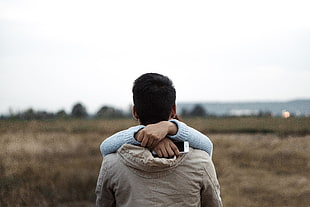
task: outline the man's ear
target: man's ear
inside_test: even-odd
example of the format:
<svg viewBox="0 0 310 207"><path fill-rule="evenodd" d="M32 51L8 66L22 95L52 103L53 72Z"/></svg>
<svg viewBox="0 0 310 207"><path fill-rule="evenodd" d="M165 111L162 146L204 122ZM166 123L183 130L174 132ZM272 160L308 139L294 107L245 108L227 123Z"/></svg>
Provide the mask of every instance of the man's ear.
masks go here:
<svg viewBox="0 0 310 207"><path fill-rule="evenodd" d="M176 104L174 104L171 110L170 117L170 119L174 119L176 116Z"/></svg>
<svg viewBox="0 0 310 207"><path fill-rule="evenodd" d="M135 106L132 106L132 114L135 119L139 120L139 117L136 111Z"/></svg>

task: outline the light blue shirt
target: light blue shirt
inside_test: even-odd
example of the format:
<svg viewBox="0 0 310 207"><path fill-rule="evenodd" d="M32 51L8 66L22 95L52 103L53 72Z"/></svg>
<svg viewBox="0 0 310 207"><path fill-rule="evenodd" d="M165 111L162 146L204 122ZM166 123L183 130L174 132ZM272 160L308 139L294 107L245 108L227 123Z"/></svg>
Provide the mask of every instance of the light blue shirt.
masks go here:
<svg viewBox="0 0 310 207"><path fill-rule="evenodd" d="M176 141L188 141L191 148L193 148L202 150L207 152L212 159L213 144L209 138L203 134L196 130L188 126L184 123L174 119L170 120L170 121L176 124L178 128L178 130L176 134L172 136L167 135L171 140ZM123 144L127 144L140 145L140 143L134 137L137 132L145 127L144 125L138 125L125 130L119 132L109 137L102 142L100 146L100 150L103 156L112 153L116 152Z"/></svg>

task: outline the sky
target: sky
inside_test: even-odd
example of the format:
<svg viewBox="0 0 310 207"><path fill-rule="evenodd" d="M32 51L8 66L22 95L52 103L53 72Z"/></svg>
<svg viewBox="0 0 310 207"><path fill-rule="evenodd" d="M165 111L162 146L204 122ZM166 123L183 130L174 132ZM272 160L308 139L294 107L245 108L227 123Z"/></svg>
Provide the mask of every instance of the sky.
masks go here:
<svg viewBox="0 0 310 207"><path fill-rule="evenodd" d="M177 102L278 101L310 98L310 2L295 0L224 1L142 0L138 1L66 0L0 0L0 114L20 112L30 108L55 112L63 109L70 113L73 105L80 101L90 113L96 113L104 104L128 110L132 102L131 88L134 80L144 73L151 72L161 73L172 79L177 91Z"/></svg>

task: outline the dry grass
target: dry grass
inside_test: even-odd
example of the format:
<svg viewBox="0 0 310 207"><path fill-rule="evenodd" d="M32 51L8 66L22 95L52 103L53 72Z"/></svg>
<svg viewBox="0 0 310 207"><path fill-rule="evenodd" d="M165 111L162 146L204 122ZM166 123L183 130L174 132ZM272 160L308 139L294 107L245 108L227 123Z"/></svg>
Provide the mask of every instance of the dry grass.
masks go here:
<svg viewBox="0 0 310 207"><path fill-rule="evenodd" d="M218 134L212 136L215 147L213 159L215 163L221 187L222 194L225 206L249 206L253 207L274 206L284 207L295 206L308 206L310 202L310 141L310 136L281 138L273 135L263 135L257 134L253 135L247 134L226 134L224 135Z"/></svg>
<svg viewBox="0 0 310 207"><path fill-rule="evenodd" d="M0 184L0 204L4 206L56 206L60 203L67 203L76 201L90 201L94 199L92 186L95 186L95 179L97 175L100 161L100 155L98 151L99 139L88 134L89 137L77 134L57 133L50 132L46 133L36 133L26 132L24 133L10 133L1 135L1 146L7 146L0 152L0 165L1 169Z"/></svg>
<svg viewBox="0 0 310 207"><path fill-rule="evenodd" d="M94 190L102 158L99 151L99 145L104 138L119 130L124 129L135 124L135 121L121 120L102 121L88 120L71 120L73 121L25 122L18 122L0 121L0 206L93 206L95 199ZM207 133L214 143L214 153L213 157L221 187L222 198L225 206L233 207L242 206L246 207L267 206L279 207L292 206L307 207L310 202L310 135L302 136L296 135L296 128L308 130L304 122L298 121L291 136L289 133L284 137L277 134L263 134L231 133L224 130L225 133ZM187 120L188 124L206 132L208 128L215 129L210 120ZM235 122L243 123L248 122L237 118ZM222 128L230 120L223 120ZM278 121L272 121L279 125ZM238 130L243 129L240 125ZM218 124L219 120L215 120Z"/></svg>

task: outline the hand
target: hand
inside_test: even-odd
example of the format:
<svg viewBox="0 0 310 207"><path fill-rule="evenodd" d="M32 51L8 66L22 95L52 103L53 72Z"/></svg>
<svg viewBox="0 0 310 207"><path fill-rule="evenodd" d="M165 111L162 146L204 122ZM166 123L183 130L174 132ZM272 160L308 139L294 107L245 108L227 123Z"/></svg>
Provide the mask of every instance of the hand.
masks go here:
<svg viewBox="0 0 310 207"><path fill-rule="evenodd" d="M164 138L161 142L159 142L157 146L153 149L157 154L160 157L167 157L165 158L173 157L174 155L178 157L180 154L178 149L174 143L168 138Z"/></svg>
<svg viewBox="0 0 310 207"><path fill-rule="evenodd" d="M141 146L145 147L146 146L152 149L153 148L163 139L169 134L169 135L173 135L177 133L177 127L174 123L167 121L162 121L155 124L152 124L148 125L137 133L135 136L136 140L140 142L141 142Z"/></svg>

